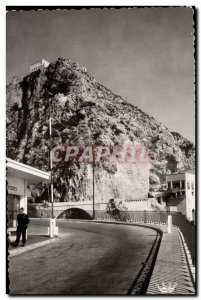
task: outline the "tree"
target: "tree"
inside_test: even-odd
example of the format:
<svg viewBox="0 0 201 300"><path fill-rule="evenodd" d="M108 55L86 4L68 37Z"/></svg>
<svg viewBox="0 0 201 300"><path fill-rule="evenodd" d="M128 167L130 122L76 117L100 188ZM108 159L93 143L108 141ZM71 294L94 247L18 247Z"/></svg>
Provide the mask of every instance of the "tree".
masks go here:
<svg viewBox="0 0 201 300"><path fill-rule="evenodd" d="M108 203L106 208L106 212L113 218L118 221L126 221L127 217L126 212L127 208L123 205L122 201L121 201L117 204L114 199L110 199Z"/></svg>

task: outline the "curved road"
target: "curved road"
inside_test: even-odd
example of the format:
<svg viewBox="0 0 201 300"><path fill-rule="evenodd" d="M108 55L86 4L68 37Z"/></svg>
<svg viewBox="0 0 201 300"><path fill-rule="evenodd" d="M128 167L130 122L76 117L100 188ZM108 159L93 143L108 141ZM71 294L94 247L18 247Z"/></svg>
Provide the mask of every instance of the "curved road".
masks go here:
<svg viewBox="0 0 201 300"><path fill-rule="evenodd" d="M10 282L10 294L64 294L105 295L107 294L126 295L133 282L146 259L154 242L157 233L151 229L135 226L106 224L69 221L64 223L59 223L59 232L67 235L57 242L38 248L10 258L9 266ZM44 230L44 226L48 223L44 221L33 221L30 230Z"/></svg>

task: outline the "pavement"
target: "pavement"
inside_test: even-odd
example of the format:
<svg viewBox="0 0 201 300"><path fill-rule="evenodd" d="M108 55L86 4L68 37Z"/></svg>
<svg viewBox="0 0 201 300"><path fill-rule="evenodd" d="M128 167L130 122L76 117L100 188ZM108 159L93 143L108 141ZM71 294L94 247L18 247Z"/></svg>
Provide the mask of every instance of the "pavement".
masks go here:
<svg viewBox="0 0 201 300"><path fill-rule="evenodd" d="M27 246L33 245L40 242L46 241L50 239L50 237L46 235L34 234L29 234L26 244L26 248L27 250ZM12 250L16 249L16 247L14 247L15 236L14 235L10 238L12 239L10 244L9 247L9 252L10 250L12 254ZM19 246L20 248L22 245L22 241L20 241Z"/></svg>
<svg viewBox="0 0 201 300"><path fill-rule="evenodd" d="M162 226L151 224L152 227L162 230L163 234L157 257L155 263L154 268L149 283L146 294L149 295L174 294L179 295L195 295L195 270L189 263L188 258L181 235L177 229L173 228L171 233L167 233L167 226ZM71 237L76 230L87 230L93 232L93 238L88 239L88 235L83 231L85 238L81 235L77 240L78 244L76 247L87 248L90 253L92 245L90 243L99 243L93 247L97 250L91 254L90 259L93 260L92 257L97 255L99 247L101 249L101 253L111 260L115 264L119 256L115 254L117 250L122 258L125 249L120 253L122 246L121 242L123 232L119 225L113 225L120 229L121 237L117 234L119 247L115 239L112 241L113 236L117 233L112 229L104 242L108 247L103 247L96 239L97 233L97 229L87 222L88 226L81 222L81 227L72 222L59 223L60 233L60 238L55 238L51 239L47 237L44 230L44 226L40 228L40 233L38 233L38 225L33 225L29 232L27 243L27 247L9 250L11 257L38 247L46 245L53 242L57 242L58 246L58 251L62 246L64 254L64 244L60 244L63 237L66 242L66 226ZM73 284L69 287L62 288L62 293L71 294L93 294L95 286L94 279L97 272L97 277L105 276L104 284L103 281L96 290L96 295L101 294L120 294L113 291L118 287L110 288L105 282L111 280L107 273L107 266L102 261L100 265L95 261L95 267L91 264L88 276L92 285L89 287L89 282L84 282L89 262L85 266L86 270L82 279L82 284L75 279L76 275L74 274ZM121 281L131 280L129 276L133 270L133 280L139 271L139 267L134 261L130 265L132 252L128 252L129 264L127 260L123 259L121 266L127 270L127 274L115 270L116 276L112 275L112 282L117 281L120 288L119 293L126 294L126 290L124 285ZM75 248L71 258L67 260L68 266L73 264L79 269L79 259L83 256L83 252L79 253L78 258L76 255L77 248ZM145 262L148 251L143 251L138 248L136 253L141 254L136 260ZM146 234L147 243L146 247L153 245L153 238L149 239L150 234ZM60 294L56 288L50 294ZM14 288L14 294L23 293ZM71 241L69 246L69 239L68 241L68 251L72 246ZM130 245L133 249L137 246L131 243ZM39 288L39 295L44 290ZM114 247L110 246L110 242L116 245ZM129 243L132 238L129 234ZM102 269L102 272L97 270L97 268ZM46 248L42 247L44 253ZM37 290L38 285L33 288ZM141 233L138 233L138 240ZM98 259L101 259L100 252ZM146 245L141 242L141 246ZM15 267L11 265L11 270ZM59 260L58 264L63 263ZM66 279L69 285L69 279ZM147 241L150 239L151 244ZM82 240L82 244L78 243ZM118 281L120 273L122 273ZM101 234L101 239L104 237ZM49 257L50 261L53 258ZM29 286L29 291L32 289ZM111 269L112 265L108 267Z"/></svg>
<svg viewBox="0 0 201 300"><path fill-rule="evenodd" d="M9 238L9 248L8 248L10 257L11 256L14 256L31 250L45 245L56 241L60 238L50 238L47 233L47 228L40 228L40 230L38 230L39 228L34 226L30 226L27 231L27 236L28 236L25 247L22 247L22 236L18 247L15 247L14 244L16 237L16 233L14 230Z"/></svg>
<svg viewBox="0 0 201 300"><path fill-rule="evenodd" d="M9 247L9 255L10 257L15 256L20 254L46 245L57 241L61 238L57 237L53 238L50 238L47 236L34 235L30 235L24 248L20 242L17 248L12 241L10 244Z"/></svg>
<svg viewBox="0 0 201 300"><path fill-rule="evenodd" d="M10 290L10 295L125 295L129 292L134 280L138 276L139 272L144 265L156 238L157 232L149 228L119 224L110 224L71 221L58 223L59 229L59 234L69 234L64 236L58 241L13 257L9 257L9 268ZM39 230L48 225L46 221L38 221L38 225L31 219L29 231L35 227Z"/></svg>
<svg viewBox="0 0 201 300"><path fill-rule="evenodd" d="M184 295L195 295L195 269L188 260L187 255L182 238L179 232L176 228L172 228L172 232L168 234L167 226L158 226L151 224L156 228L158 228L163 231L163 235L161 243L154 268L147 291L147 295L167 294ZM170 289L166 289L170 286Z"/></svg>

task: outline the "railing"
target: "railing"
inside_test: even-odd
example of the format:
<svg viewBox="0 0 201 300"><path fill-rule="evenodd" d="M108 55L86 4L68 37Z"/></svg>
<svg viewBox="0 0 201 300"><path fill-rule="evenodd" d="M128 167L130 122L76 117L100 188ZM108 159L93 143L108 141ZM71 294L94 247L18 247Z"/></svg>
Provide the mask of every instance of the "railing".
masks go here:
<svg viewBox="0 0 201 300"><path fill-rule="evenodd" d="M182 233L185 241L191 254L193 265L195 265L196 249L196 235L195 224L186 219L185 216L180 213L171 213L172 217L172 223L173 225L178 227Z"/></svg>
<svg viewBox="0 0 201 300"><path fill-rule="evenodd" d="M127 222L140 223L148 223L163 224L167 224L168 214L165 210L165 212L161 212L147 211L143 210L145 211L130 211L122 212L122 211L114 213L115 214L110 214L105 211L96 211L95 214L95 219L104 221L111 220L123 221Z"/></svg>

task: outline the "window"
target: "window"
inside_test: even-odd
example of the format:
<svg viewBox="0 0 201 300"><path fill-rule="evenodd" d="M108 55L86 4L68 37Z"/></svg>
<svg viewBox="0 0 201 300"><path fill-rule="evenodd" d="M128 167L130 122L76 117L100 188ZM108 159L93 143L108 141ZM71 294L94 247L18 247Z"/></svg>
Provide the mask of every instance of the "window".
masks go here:
<svg viewBox="0 0 201 300"><path fill-rule="evenodd" d="M174 181L173 184L173 189L180 188L180 181Z"/></svg>
<svg viewBox="0 0 201 300"><path fill-rule="evenodd" d="M20 203L20 196L16 195L8 194L7 205L7 213L9 226L13 226L13 220L16 220L17 218L17 214L19 213Z"/></svg>
<svg viewBox="0 0 201 300"><path fill-rule="evenodd" d="M191 189L194 190L194 181L192 181L191 184Z"/></svg>
<svg viewBox="0 0 201 300"><path fill-rule="evenodd" d="M194 196L194 192L192 190L192 196Z"/></svg>
<svg viewBox="0 0 201 300"><path fill-rule="evenodd" d="M185 189L185 180L181 180L182 189Z"/></svg>
<svg viewBox="0 0 201 300"><path fill-rule="evenodd" d="M168 182L167 184L167 188L170 189L171 189L171 182Z"/></svg>
<svg viewBox="0 0 201 300"><path fill-rule="evenodd" d="M187 181L187 189L190 189L190 181Z"/></svg>

